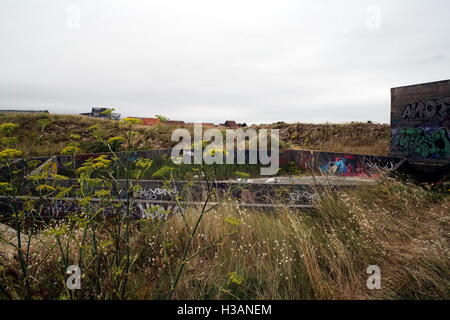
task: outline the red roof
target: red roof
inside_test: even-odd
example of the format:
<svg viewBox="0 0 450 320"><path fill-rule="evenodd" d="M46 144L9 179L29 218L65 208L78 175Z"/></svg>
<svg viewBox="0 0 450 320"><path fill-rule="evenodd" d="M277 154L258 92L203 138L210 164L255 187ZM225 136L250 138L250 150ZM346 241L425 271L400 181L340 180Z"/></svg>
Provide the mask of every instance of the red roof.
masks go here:
<svg viewBox="0 0 450 320"><path fill-rule="evenodd" d="M177 125L186 124L184 123L186 122L182 121L169 120L164 122L167 124L179 124Z"/></svg>
<svg viewBox="0 0 450 320"><path fill-rule="evenodd" d="M159 124L161 122L160 119L156 118L137 118L141 120L143 125L153 126Z"/></svg>
<svg viewBox="0 0 450 320"><path fill-rule="evenodd" d="M228 120L226 121L225 121L224 125L227 127L233 128L237 128L240 126L235 122L237 121Z"/></svg>

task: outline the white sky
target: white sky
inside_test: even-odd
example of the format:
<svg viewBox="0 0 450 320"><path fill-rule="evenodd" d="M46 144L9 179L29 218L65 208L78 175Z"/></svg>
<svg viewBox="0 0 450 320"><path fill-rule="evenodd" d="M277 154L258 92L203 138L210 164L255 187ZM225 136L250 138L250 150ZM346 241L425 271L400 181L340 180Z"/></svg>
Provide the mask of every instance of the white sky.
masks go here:
<svg viewBox="0 0 450 320"><path fill-rule="evenodd" d="M47 109L52 113L73 113L88 112L92 106L114 107L124 116L150 116L161 114L176 120L211 122L222 122L228 119L246 123L299 122L339 122L362 121L390 122L390 87L450 79L450 1L446 0L346 0L338 1L312 0L308 1L280 0L71 0L0 0L0 109ZM380 28L376 29L376 20L371 5L380 9Z"/></svg>

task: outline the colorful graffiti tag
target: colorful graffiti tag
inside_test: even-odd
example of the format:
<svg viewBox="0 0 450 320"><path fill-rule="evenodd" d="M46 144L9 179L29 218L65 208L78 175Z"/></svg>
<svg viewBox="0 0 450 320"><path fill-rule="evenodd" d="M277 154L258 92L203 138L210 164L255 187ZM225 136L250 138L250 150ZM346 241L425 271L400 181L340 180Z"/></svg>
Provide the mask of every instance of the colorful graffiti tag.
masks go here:
<svg viewBox="0 0 450 320"><path fill-rule="evenodd" d="M304 170L319 170L328 175L363 177L377 176L380 174L380 170L393 170L401 164L404 159L400 158L351 154L314 151L296 151L291 153L291 161L297 163L298 167Z"/></svg>
<svg viewBox="0 0 450 320"><path fill-rule="evenodd" d="M428 100L424 102L421 101L406 105L402 113L402 119L421 119L432 118L436 116L440 118L446 117L450 108L450 96L442 99Z"/></svg>
<svg viewBox="0 0 450 320"><path fill-rule="evenodd" d="M345 176L347 175L349 176L365 174L365 168L359 160L357 156L353 155L345 155L330 158L332 159L326 159L320 164L319 169L324 172L330 174L336 174Z"/></svg>
<svg viewBox="0 0 450 320"><path fill-rule="evenodd" d="M400 128L395 135L394 143L401 148L409 153L410 156L417 155L426 158L433 158L433 159L446 157L450 155L450 136L447 128L437 128L439 129L431 128Z"/></svg>

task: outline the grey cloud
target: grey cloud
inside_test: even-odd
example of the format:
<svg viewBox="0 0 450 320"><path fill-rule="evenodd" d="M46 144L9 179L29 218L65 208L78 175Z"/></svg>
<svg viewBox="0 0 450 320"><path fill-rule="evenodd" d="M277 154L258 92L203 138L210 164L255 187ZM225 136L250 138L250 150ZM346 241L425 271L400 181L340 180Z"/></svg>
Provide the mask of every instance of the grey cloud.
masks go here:
<svg viewBox="0 0 450 320"><path fill-rule="evenodd" d="M178 0L121 1L115 0L3 0L0 15L0 108L45 107L56 113L80 113L95 105L112 106L126 116L151 116L162 113L175 120L218 122L228 119L251 123L281 121L326 122L368 121L389 122L389 87L448 78L450 41L448 37L450 2L443 0L422 1L418 0L379 1L349 0L336 2L324 1L285 1L253 0L244 1ZM378 31L366 28L367 7L374 4L381 8L381 27ZM80 29L72 30L66 27L68 16L67 8L74 5L80 9Z"/></svg>

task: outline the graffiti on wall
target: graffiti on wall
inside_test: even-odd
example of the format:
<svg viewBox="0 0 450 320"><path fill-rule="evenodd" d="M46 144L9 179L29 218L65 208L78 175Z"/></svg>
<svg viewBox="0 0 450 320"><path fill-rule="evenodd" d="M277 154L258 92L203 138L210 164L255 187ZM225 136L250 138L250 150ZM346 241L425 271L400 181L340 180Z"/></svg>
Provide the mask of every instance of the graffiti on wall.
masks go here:
<svg viewBox="0 0 450 320"><path fill-rule="evenodd" d="M363 172L362 168L359 165L359 163L354 161L355 157L351 155L343 155L342 157L340 156L327 160L320 166L320 170L326 173L333 174L338 174L343 175L360 172Z"/></svg>
<svg viewBox="0 0 450 320"><path fill-rule="evenodd" d="M450 136L447 128L400 128L394 134L394 144L407 152L411 155L417 155L426 158L442 158L450 156Z"/></svg>
<svg viewBox="0 0 450 320"><path fill-rule="evenodd" d="M174 204L170 204L165 206L161 205L157 205L151 204L147 202L138 202L136 208L138 212L140 218L145 219L149 219L164 220L168 218L172 214L181 213L184 209L179 206Z"/></svg>
<svg viewBox="0 0 450 320"><path fill-rule="evenodd" d="M436 116L440 118L448 117L448 111L450 108L450 96L442 99L428 100L424 102L421 101L406 105L402 113L402 118L406 120L418 119L422 120L432 118Z"/></svg>
<svg viewBox="0 0 450 320"><path fill-rule="evenodd" d="M314 163L314 157L312 152L306 152L302 154L302 155L299 159L299 164L300 168L307 169L313 169L315 168Z"/></svg>
<svg viewBox="0 0 450 320"><path fill-rule="evenodd" d="M61 217L65 216L70 213L76 212L80 212L81 208L73 201L56 200L52 202L51 203L51 204L47 206L47 212L48 212L54 217Z"/></svg>
<svg viewBox="0 0 450 320"><path fill-rule="evenodd" d="M146 201L135 201L131 214L136 218L149 219L167 219L172 214L176 214L182 212L182 208L175 204L153 204ZM43 216L49 216L53 218L63 218L71 213L79 213L83 211L82 207L78 205L76 201L70 200L62 200L58 199L53 201L47 206ZM119 212L125 215L126 211L126 205L124 204L117 209L110 207L103 208L103 215L107 216ZM94 207L96 205L101 206L100 202L94 202Z"/></svg>
<svg viewBox="0 0 450 320"><path fill-rule="evenodd" d="M160 199L164 197L172 198L176 196L178 193L178 191L176 187L172 188L174 189L161 188L157 188L151 189L153 188L143 189L145 188L139 189L136 193L136 197L139 199L151 200L155 200Z"/></svg>
<svg viewBox="0 0 450 320"><path fill-rule="evenodd" d="M319 168L323 173L342 176L371 176L378 175L381 170L392 170L400 163L401 159L383 157L345 154L330 154L322 153L320 159Z"/></svg>
<svg viewBox="0 0 450 320"><path fill-rule="evenodd" d="M349 176L360 176L362 177L375 176L379 175L380 170L394 170L404 159L400 158L365 155L338 153L315 151L310 151L300 150L292 153L291 161L295 162L301 170L318 170L328 175Z"/></svg>
<svg viewBox="0 0 450 320"><path fill-rule="evenodd" d="M313 203L317 198L318 197L317 193L313 192L309 192L304 190L298 190L290 193L289 194L289 202L292 203Z"/></svg>

